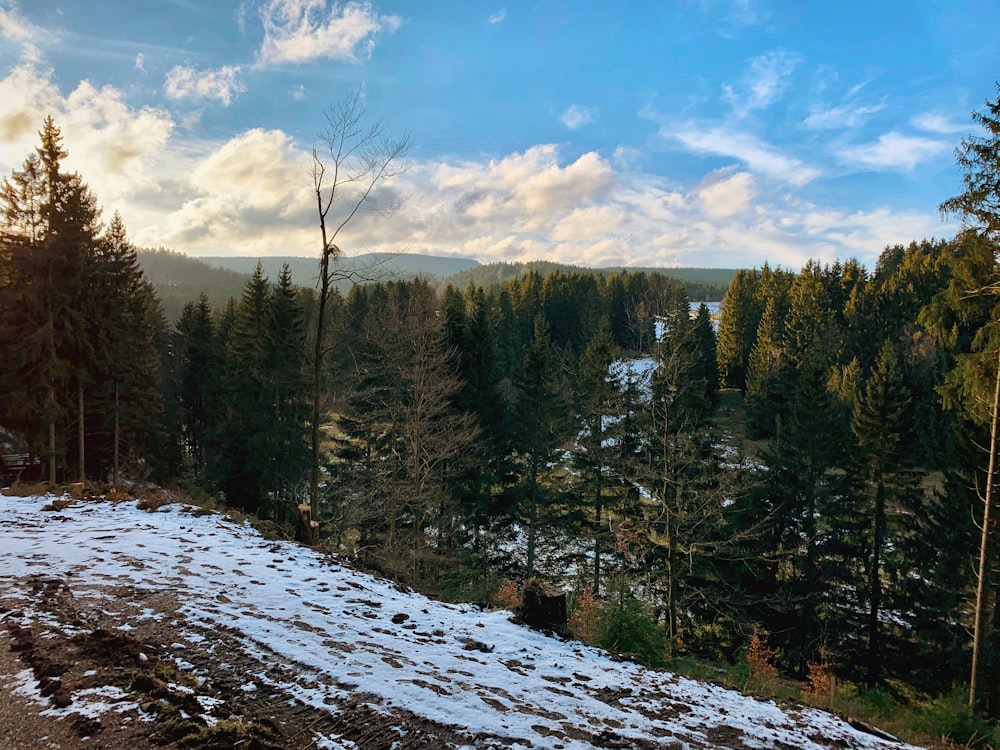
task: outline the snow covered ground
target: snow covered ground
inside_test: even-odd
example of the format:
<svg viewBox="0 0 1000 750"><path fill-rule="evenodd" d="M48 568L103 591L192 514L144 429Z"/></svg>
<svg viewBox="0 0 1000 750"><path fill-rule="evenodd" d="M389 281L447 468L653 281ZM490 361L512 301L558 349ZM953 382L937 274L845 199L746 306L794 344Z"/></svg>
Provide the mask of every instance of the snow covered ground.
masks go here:
<svg viewBox="0 0 1000 750"><path fill-rule="evenodd" d="M440 603L349 568L297 544L264 540L253 528L220 514L201 515L184 506L170 504L153 513L137 509L135 502L78 502L60 509L42 510L53 498L0 496L0 599L18 604L0 611L0 635L45 617L31 579L63 580L74 598L109 598L108 590L167 593L177 602L176 624L187 643L212 641L211 632L226 633L226 647L213 655L220 665L263 664L259 670L236 671L244 692L286 693L320 711L341 712L348 701L382 713L404 711L450 731L457 747L512 748L672 747L677 748L900 748L905 746L859 732L832 715L802 706L779 706L718 687L611 659L604 652L534 632L511 622L508 613ZM90 703L109 711L141 711L126 694L106 690ZM360 747L333 731L316 730L312 746L331 748ZM165 616L139 607L126 611L118 628L126 633L144 618ZM45 702L27 670L15 685L6 686ZM225 717L225 707L205 699L205 721ZM177 666L194 669L184 658L184 644L175 644Z"/></svg>

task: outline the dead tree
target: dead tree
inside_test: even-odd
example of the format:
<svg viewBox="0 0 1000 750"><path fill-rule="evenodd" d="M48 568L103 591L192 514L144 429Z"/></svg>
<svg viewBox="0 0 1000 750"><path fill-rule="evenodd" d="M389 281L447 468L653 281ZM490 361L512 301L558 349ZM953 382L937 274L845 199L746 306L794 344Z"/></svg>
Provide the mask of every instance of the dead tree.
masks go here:
<svg viewBox="0 0 1000 750"><path fill-rule="evenodd" d="M383 214L391 213L397 205L379 205L375 193L380 184L403 172L405 167L399 163L409 148L409 133L396 140L388 136L381 120L368 121L363 93L359 90L330 107L326 112L327 127L318 134L321 146L313 147L311 168L321 236L318 313L313 363L313 398L311 420L311 447L310 500L312 520L319 523L320 425L322 414L322 380L323 362L327 351L324 328L336 273L335 262L343 253L337 242L339 234L361 210L376 210Z"/></svg>

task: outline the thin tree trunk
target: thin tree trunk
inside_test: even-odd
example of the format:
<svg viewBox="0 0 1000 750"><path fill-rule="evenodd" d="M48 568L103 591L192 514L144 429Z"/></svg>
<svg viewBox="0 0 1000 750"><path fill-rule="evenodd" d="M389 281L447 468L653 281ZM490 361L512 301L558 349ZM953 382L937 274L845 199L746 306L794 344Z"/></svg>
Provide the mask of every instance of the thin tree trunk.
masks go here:
<svg viewBox="0 0 1000 750"><path fill-rule="evenodd" d="M537 458L533 455L531 467L531 474L529 486L528 527L527 546L526 579L530 579L534 574L535 540L537 520L537 486L538 462Z"/></svg>
<svg viewBox="0 0 1000 750"><path fill-rule="evenodd" d="M77 384L78 408L78 458L79 462L78 477L78 481L82 483L86 481L85 456L85 423L84 390L82 380L78 378Z"/></svg>
<svg viewBox="0 0 1000 750"><path fill-rule="evenodd" d="M112 485L117 488L118 480L120 449L120 399L119 382L115 379L114 386L114 426L113 449Z"/></svg>
<svg viewBox="0 0 1000 750"><path fill-rule="evenodd" d="M595 482L596 486L595 499L595 533L594 556L593 591L595 596L600 596L601 566L601 536L603 523L602 515L603 472L599 460L595 469ZM603 442L603 423L602 418L599 414L594 425L594 431L597 436L595 444L598 448L596 454L600 458L601 454L600 447Z"/></svg>
<svg viewBox="0 0 1000 750"><path fill-rule="evenodd" d="M53 486L56 482L56 436L55 415L57 407L55 392L55 379L56 359L53 304L52 299L52 275L50 264L48 277L47 318L47 328L46 332L49 362L48 363L48 387L47 400L48 422L48 434L49 442L48 449L49 481Z"/></svg>
<svg viewBox="0 0 1000 750"><path fill-rule="evenodd" d="M977 685L977 676L981 646L983 639L983 615L987 578L987 559L989 550L990 518L996 463L998 428L1000 417L1000 350L998 350L998 359L991 419L991 430L989 455L979 557L976 599L974 613L973 640L968 701L970 707L975 708Z"/></svg>
<svg viewBox="0 0 1000 750"><path fill-rule="evenodd" d="M49 477L49 484L56 485L56 428L54 418L50 417L48 425L49 441L48 451ZM49 401L53 409L55 401L54 390L50 386Z"/></svg>
<svg viewBox="0 0 1000 750"><path fill-rule="evenodd" d="M324 354L324 342L326 309L330 294L329 285L329 264L330 256L336 249L327 242L325 222L320 202L320 215L323 246L320 268L320 290L313 363L313 382L311 426L311 448L312 456L310 476L310 502L313 521L319 521L319 481L321 457L320 440L320 424L322 393L322 369Z"/></svg>
<svg viewBox="0 0 1000 750"><path fill-rule="evenodd" d="M885 487L883 479L880 475L877 482L875 504L874 534L871 567L869 571L870 604L868 616L868 650L866 664L866 681L869 688L874 688L879 677L880 666L879 645L879 616L882 591L880 571L881 565L881 552L884 544L885 530Z"/></svg>

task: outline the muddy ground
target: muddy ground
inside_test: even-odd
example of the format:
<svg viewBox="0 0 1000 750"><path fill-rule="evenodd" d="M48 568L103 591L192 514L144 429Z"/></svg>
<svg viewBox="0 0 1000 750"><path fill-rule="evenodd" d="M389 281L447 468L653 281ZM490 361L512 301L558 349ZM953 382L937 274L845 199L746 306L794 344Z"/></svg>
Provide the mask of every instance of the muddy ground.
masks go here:
<svg viewBox="0 0 1000 750"><path fill-rule="evenodd" d="M258 675L276 676L297 666L273 659L252 660L226 630L207 631L183 620L171 595L115 586L76 592L71 581L39 575L21 581L21 592L0 598L0 746L7 750L86 747L113 750L160 747L189 749L302 750L309 747L436 748L463 745L473 739L404 712L372 707L372 696L355 696L323 710L302 703L294 695L251 687L262 683Z"/></svg>

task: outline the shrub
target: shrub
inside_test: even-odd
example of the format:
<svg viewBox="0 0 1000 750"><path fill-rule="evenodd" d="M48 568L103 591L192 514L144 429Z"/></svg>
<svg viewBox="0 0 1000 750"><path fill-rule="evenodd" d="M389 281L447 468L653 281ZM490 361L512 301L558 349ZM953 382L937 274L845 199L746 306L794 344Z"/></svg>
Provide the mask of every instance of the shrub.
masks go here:
<svg viewBox="0 0 1000 750"><path fill-rule="evenodd" d="M613 653L630 657L643 664L653 667L663 666L665 662L665 650L663 633L650 617L645 605L621 584L618 588L614 598L604 603L598 620L598 631L597 644Z"/></svg>
<svg viewBox="0 0 1000 750"><path fill-rule="evenodd" d="M585 643L592 644L597 642L599 634L599 619L601 612L600 603L592 589L588 587L578 596L572 613L569 618L569 629L574 636Z"/></svg>
<svg viewBox="0 0 1000 750"><path fill-rule="evenodd" d="M986 721L973 713L967 702L966 690L957 688L944 695L920 702L917 706L912 722L915 729L936 738L944 738L952 742L968 748L984 748L995 747L997 739L995 729Z"/></svg>
<svg viewBox="0 0 1000 750"><path fill-rule="evenodd" d="M512 610L521 605L521 597L516 582L508 578L503 578L499 587L493 598L493 607L501 609L508 609Z"/></svg>
<svg viewBox="0 0 1000 750"><path fill-rule="evenodd" d="M765 632L755 631L751 637L748 649L746 653L746 659L752 678L762 681L767 681L775 679L778 673L774 663L774 652L768 645Z"/></svg>

